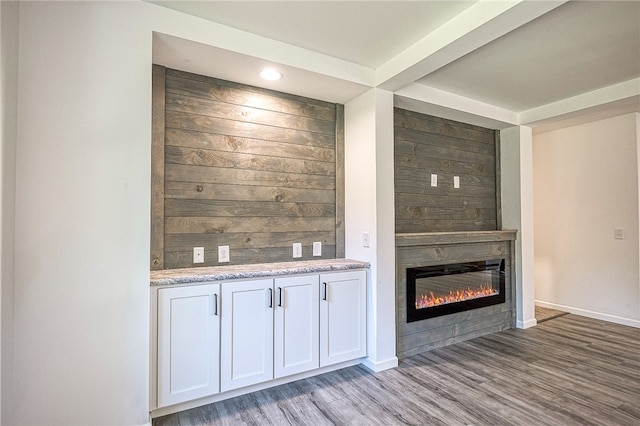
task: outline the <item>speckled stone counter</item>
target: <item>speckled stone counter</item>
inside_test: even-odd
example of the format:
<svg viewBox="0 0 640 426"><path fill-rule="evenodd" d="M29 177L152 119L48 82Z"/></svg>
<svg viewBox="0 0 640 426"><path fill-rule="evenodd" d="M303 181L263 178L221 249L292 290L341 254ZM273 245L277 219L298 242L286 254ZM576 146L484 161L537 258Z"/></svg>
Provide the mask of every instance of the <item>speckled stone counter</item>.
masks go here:
<svg viewBox="0 0 640 426"><path fill-rule="evenodd" d="M370 263L348 259L324 259L320 260L255 264L173 269L150 271L150 286L160 286L186 284L201 282L229 280L288 275L311 273L317 273L358 269L369 269Z"/></svg>

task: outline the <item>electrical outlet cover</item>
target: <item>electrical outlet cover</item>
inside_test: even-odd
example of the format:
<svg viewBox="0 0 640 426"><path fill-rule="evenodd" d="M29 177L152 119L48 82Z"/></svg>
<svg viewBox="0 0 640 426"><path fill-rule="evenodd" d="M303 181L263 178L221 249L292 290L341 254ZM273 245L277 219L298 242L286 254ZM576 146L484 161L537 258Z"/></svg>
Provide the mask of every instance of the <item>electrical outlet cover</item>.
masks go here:
<svg viewBox="0 0 640 426"><path fill-rule="evenodd" d="M313 256L321 256L322 254L322 243L320 242L313 242Z"/></svg>
<svg viewBox="0 0 640 426"><path fill-rule="evenodd" d="M204 247L194 247L193 250L193 263L196 264L204 263Z"/></svg>
<svg viewBox="0 0 640 426"><path fill-rule="evenodd" d="M229 246L218 246L218 263L222 263L229 262L230 260L229 250Z"/></svg>
<svg viewBox="0 0 640 426"><path fill-rule="evenodd" d="M302 247L301 243L293 243L293 258L301 258L302 256Z"/></svg>

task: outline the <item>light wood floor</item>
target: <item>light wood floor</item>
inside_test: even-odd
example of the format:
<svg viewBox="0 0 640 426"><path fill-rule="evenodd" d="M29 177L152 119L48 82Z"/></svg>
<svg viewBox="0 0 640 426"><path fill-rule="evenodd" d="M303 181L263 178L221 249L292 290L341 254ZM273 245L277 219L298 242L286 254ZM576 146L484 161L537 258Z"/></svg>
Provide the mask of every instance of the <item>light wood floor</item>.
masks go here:
<svg viewBox="0 0 640 426"><path fill-rule="evenodd" d="M545 322L526 330L513 329L427 352L403 360L398 368L373 374L360 365L153 420L153 426L182 425L518 425L625 425L640 426L640 329L632 328L569 314Z"/></svg>

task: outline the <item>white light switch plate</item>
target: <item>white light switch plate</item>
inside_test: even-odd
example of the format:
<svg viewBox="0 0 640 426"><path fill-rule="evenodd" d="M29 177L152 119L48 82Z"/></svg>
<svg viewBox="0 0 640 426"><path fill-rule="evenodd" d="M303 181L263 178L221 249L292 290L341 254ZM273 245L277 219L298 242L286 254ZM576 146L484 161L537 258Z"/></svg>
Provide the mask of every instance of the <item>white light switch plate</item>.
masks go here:
<svg viewBox="0 0 640 426"><path fill-rule="evenodd" d="M218 246L218 263L223 263L228 262L230 261L229 246Z"/></svg>
<svg viewBox="0 0 640 426"><path fill-rule="evenodd" d="M322 254L322 243L320 242L313 242L313 256L321 256Z"/></svg>
<svg viewBox="0 0 640 426"><path fill-rule="evenodd" d="M370 233L368 232L364 232L363 235L363 247L368 248L370 247Z"/></svg>
<svg viewBox="0 0 640 426"><path fill-rule="evenodd" d="M302 256L302 247L301 243L293 243L293 258L301 258Z"/></svg>
<svg viewBox="0 0 640 426"><path fill-rule="evenodd" d="M438 185L437 180L438 182L438 178L437 174L431 174L431 186L433 187L437 187Z"/></svg>
<svg viewBox="0 0 640 426"><path fill-rule="evenodd" d="M204 247L194 247L193 250L193 263L196 264L204 263Z"/></svg>
<svg viewBox="0 0 640 426"><path fill-rule="evenodd" d="M453 186L455 189L459 189L460 187L460 180L459 176L454 176L453 181Z"/></svg>

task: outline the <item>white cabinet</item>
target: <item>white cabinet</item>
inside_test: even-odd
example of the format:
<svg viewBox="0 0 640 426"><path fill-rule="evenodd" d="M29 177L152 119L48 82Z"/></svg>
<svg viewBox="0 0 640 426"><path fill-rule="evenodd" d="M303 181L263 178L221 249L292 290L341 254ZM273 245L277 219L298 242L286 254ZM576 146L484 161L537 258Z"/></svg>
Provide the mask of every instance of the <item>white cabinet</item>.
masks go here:
<svg viewBox="0 0 640 426"><path fill-rule="evenodd" d="M366 356L366 271L359 270L345 272L324 274L320 275L321 288L320 313L320 363L321 367Z"/></svg>
<svg viewBox="0 0 640 426"><path fill-rule="evenodd" d="M221 357L221 388L222 392L273 379L273 279L262 279L222 284Z"/></svg>
<svg viewBox="0 0 640 426"><path fill-rule="evenodd" d="M319 275L296 276L276 278L274 286L275 294L275 323L274 354L275 368L274 377L281 377L306 371L319 367Z"/></svg>
<svg viewBox="0 0 640 426"><path fill-rule="evenodd" d="M161 407L213 394L219 392L219 311L218 307L219 283L193 286L158 289L158 406Z"/></svg>
<svg viewBox="0 0 640 426"><path fill-rule="evenodd" d="M319 311L318 300L319 276L296 276L273 279L254 280L228 283L222 283L221 391L226 391L318 368L319 364Z"/></svg>
<svg viewBox="0 0 640 426"><path fill-rule="evenodd" d="M227 392L243 388L250 391L264 386L264 382L289 377L295 378L319 368L352 361L366 356L366 270L352 271L281 276L185 286L155 288L152 292L152 300L157 308L157 322L153 326L152 367L158 374L152 378L152 412L166 413L189 404L179 404L198 399L205 401L224 399Z"/></svg>

